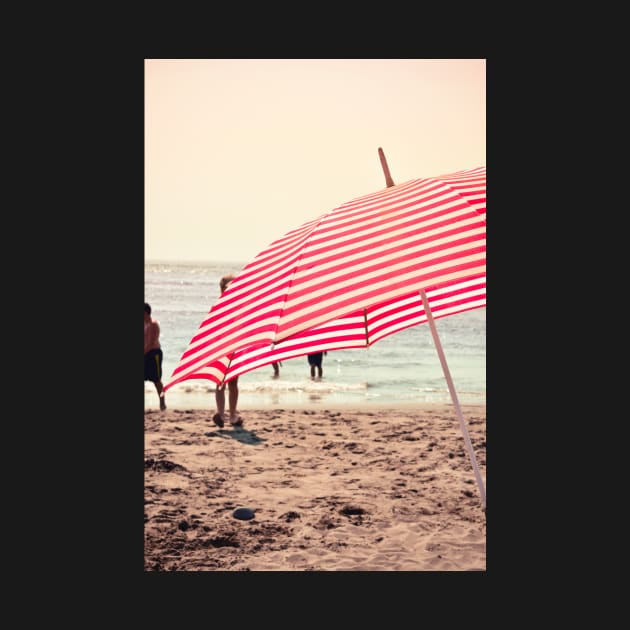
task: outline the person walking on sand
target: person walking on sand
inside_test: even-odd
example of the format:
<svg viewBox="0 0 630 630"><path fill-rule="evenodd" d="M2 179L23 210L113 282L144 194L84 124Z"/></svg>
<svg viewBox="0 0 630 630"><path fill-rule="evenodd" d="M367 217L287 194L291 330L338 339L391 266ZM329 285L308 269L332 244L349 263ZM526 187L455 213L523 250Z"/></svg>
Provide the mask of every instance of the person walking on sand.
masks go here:
<svg viewBox="0 0 630 630"><path fill-rule="evenodd" d="M144 380L153 382L159 398L161 411L166 409L165 396L163 392L162 375L162 370L163 352L159 341L160 333L160 329L159 322L151 316L151 306L145 302L144 305Z"/></svg>
<svg viewBox="0 0 630 630"><path fill-rule="evenodd" d="M228 390L229 422L234 426L243 426L243 420L237 411L237 407L239 394L238 383L238 376L227 382ZM212 419L217 426L223 427L225 423L225 384L217 386L215 395L216 405L216 412ZM231 273L222 277L220 281L220 290L222 295L234 277Z"/></svg>
<svg viewBox="0 0 630 630"><path fill-rule="evenodd" d="M310 368L311 379L315 381L315 373L317 368L318 377L317 377L319 381L322 377L323 373L322 364L323 359L323 355L328 353L325 350L324 352L312 353L307 355L308 361Z"/></svg>

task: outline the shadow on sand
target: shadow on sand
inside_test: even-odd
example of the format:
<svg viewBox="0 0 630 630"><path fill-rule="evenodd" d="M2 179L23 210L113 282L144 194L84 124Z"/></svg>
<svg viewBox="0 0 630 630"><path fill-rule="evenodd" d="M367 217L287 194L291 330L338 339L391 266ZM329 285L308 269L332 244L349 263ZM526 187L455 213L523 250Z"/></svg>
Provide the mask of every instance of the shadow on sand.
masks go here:
<svg viewBox="0 0 630 630"><path fill-rule="evenodd" d="M245 444L255 445L260 444L266 440L259 437L254 431L250 431L241 427L233 427L229 429L223 428L207 432L204 435L211 438L216 437L227 439L234 439Z"/></svg>

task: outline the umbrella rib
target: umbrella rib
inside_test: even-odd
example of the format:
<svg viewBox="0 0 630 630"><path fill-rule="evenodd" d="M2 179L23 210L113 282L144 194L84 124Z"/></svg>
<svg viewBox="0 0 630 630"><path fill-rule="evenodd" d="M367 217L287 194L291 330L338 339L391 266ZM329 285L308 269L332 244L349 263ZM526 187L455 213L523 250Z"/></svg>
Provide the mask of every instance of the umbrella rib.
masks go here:
<svg viewBox="0 0 630 630"><path fill-rule="evenodd" d="M230 366L232 362L235 352L234 350L233 352L228 355L228 364L223 374L221 382L219 385L219 388L223 387L225 383L225 378L229 371Z"/></svg>

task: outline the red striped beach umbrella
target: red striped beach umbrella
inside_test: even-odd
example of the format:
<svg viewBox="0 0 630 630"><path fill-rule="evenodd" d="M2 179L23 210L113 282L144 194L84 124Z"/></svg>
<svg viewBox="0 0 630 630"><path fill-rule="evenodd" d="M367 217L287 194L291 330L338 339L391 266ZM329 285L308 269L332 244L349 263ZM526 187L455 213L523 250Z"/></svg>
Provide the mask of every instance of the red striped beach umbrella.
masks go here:
<svg viewBox="0 0 630 630"><path fill-rule="evenodd" d="M438 318L486 306L486 171L485 166L432 177L417 178L394 186L383 153L378 149L388 186L382 190L356 198L293 230L272 243L243 268L210 309L163 389L190 379L208 379L220 386L238 375L274 362L322 351L366 347L402 329L428 322L463 430L485 507L485 493L434 322Z"/></svg>

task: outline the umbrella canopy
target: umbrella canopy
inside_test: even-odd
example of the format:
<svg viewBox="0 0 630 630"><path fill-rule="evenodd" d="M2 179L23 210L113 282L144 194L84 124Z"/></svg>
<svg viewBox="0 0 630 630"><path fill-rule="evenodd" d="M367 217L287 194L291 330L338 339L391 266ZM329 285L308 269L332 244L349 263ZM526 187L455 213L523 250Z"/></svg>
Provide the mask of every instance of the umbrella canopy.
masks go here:
<svg viewBox="0 0 630 630"><path fill-rule="evenodd" d="M241 374L276 361L325 350L366 347L391 334L426 321L430 315L437 318L486 305L485 256L486 243L485 204L485 166L434 177L416 179L356 198L293 230L271 244L242 269L210 309L163 389L189 379L207 378L220 385ZM427 314L425 298L431 311Z"/></svg>
<svg viewBox="0 0 630 630"><path fill-rule="evenodd" d="M486 166L433 177L415 179L395 186L379 149L388 188L352 200L293 230L271 244L243 268L211 308L164 387L164 391L183 380L205 378L220 385L245 372L270 363L325 350L366 347L388 335L428 321L458 418L483 502L486 508L485 488L433 319L480 307L486 305L486 224L485 220Z"/></svg>

